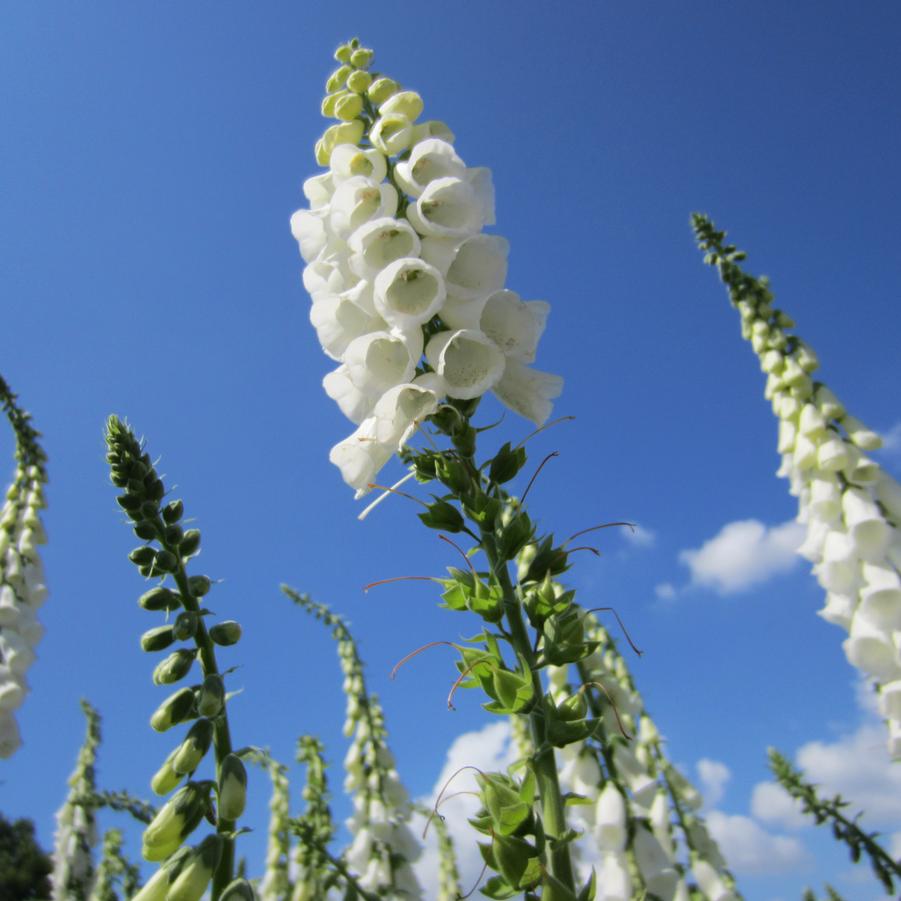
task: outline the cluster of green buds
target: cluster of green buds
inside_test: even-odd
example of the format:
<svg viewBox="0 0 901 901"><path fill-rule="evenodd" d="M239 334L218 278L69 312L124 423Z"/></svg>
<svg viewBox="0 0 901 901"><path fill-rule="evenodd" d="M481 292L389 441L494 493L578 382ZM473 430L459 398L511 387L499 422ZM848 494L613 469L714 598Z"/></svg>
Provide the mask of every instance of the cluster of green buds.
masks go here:
<svg viewBox="0 0 901 901"><path fill-rule="evenodd" d="M137 893L140 882L138 868L125 858L123 852L124 835L119 828L111 828L104 835L101 857L97 870L93 888L88 901L119 901L120 893L122 898L131 898Z"/></svg>
<svg viewBox="0 0 901 901"><path fill-rule="evenodd" d="M169 687L185 679L199 662L200 682L177 689L153 713L150 723L154 731L163 732L183 723L191 725L151 780L151 789L160 796L175 791L143 833L142 852L146 860L165 862L139 895L142 901L166 897L197 901L213 880L212 901L218 901L244 891L243 884L232 886L236 822L245 808L247 775L241 757L232 750L226 707L224 676L217 664L215 646L233 646L241 637L241 628L234 620L206 626L210 611L200 605L213 583L207 575L188 575L187 563L200 550L200 531L182 528L184 509L181 500L167 500L165 487L144 447L130 428L116 417L109 417L106 436L112 483L122 491L116 500L132 522L134 534L144 542L128 555L143 577L158 582L141 596L138 604L148 612L165 615L167 622L142 634L140 647L147 652L169 651L153 670L153 683ZM183 845L204 818L218 830L191 849ZM215 753L215 779L195 779L196 772L212 746Z"/></svg>
<svg viewBox="0 0 901 901"><path fill-rule="evenodd" d="M342 858L353 875L355 886L380 898L417 899L422 897L422 891L411 865L420 855L422 849L408 826L412 811L407 793L400 781L388 743L383 713L378 698L367 691L362 664L355 642L345 621L326 606L283 586L283 590L290 599L330 628L337 643L339 659L344 676L344 690L347 700L345 734L353 738L344 762L346 773L344 788L352 796L354 812L345 824L353 837L353 842Z"/></svg>
<svg viewBox="0 0 901 901"><path fill-rule="evenodd" d="M321 109L323 116L338 120L336 124L329 127L315 145L315 155L318 165L329 166L333 149L342 144L358 145L371 124L370 139L375 147L390 156L398 146L405 147L427 137L437 137L452 141L453 136L445 124L437 121L414 125L423 108L422 100L416 92L402 90L399 84L391 78L369 71L374 59L374 51L361 46L359 39L355 38L335 50L335 58L339 65L327 78ZM369 175L370 171L361 171L353 174Z"/></svg>
<svg viewBox="0 0 901 901"><path fill-rule="evenodd" d="M14 713L24 701L28 689L27 672L35 659L35 649L43 634L43 629L37 618L37 611L47 596L42 564L36 548L47 541L39 513L45 505L43 487L47 480L44 453L39 444L39 434L32 425L30 416L17 404L17 399L4 380L0 377L0 402L15 434L16 471L0 512L0 758L9 758L22 743Z"/></svg>
<svg viewBox="0 0 901 901"><path fill-rule="evenodd" d="M86 901L90 897L96 876L93 861L93 849L98 841L94 799L96 792L96 758L101 739L100 716L87 701L81 701L86 720L86 734L73 771L68 781L70 791L56 816L57 821L53 857L54 868L51 878L53 889L53 901Z"/></svg>
<svg viewBox="0 0 901 901"><path fill-rule="evenodd" d="M746 254L725 241L725 232L718 231L707 217L696 214L692 220L706 262L716 267L741 318L743 336L750 342L767 377L765 393L779 421L778 449L783 461L778 474L789 479L791 493L799 498L798 521L806 525L806 537L798 552L813 564L813 571L827 595L819 616L847 631L843 646L847 660L880 688L880 707L889 727L889 753L901 759L901 520L901 485L866 454L882 445L880 437L851 414L814 372L820 367L815 352L791 331L795 323L774 305L768 280L751 276L740 268Z"/></svg>
<svg viewBox="0 0 901 901"><path fill-rule="evenodd" d="M271 757L268 752L252 751L246 755L245 759L265 769L270 777L272 789L269 807L270 813L264 874L258 885L258 894L261 901L282 901L291 897L291 881L289 875L290 836L289 827L290 808L289 783L286 767Z"/></svg>
<svg viewBox="0 0 901 901"><path fill-rule="evenodd" d="M646 710L626 664L611 636L590 612L583 616L588 637L597 644L597 651L579 662L573 673L568 666L550 668L551 691L560 701L572 697L572 678L584 687L596 686L610 703L602 710L596 707L596 697L587 694L587 703L595 708L599 724L588 740L565 747L558 752L563 762L559 777L570 798L568 813L572 827L582 832L600 853L598 901L627 901L638 891L670 901L704 898L731 901L739 897L731 874L698 812L702 796L667 758L657 728ZM585 851L591 846L581 840L574 849ZM681 847L687 849L687 860L678 859Z"/></svg>

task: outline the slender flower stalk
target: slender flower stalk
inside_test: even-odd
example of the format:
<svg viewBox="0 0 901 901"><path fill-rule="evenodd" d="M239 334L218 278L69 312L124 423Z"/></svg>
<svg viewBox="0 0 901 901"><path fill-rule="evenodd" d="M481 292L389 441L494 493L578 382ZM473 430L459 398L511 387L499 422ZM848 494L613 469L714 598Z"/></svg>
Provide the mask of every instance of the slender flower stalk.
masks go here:
<svg viewBox="0 0 901 901"><path fill-rule="evenodd" d="M326 897L329 890L339 882L335 871L323 851L333 839L334 827L328 802L329 796L323 745L314 736L303 736L298 741L297 760L306 765L306 783L303 790L305 810L297 821L307 841L301 840L297 845L294 859L296 878L291 901L313 901Z"/></svg>
<svg viewBox="0 0 901 901"><path fill-rule="evenodd" d="M37 611L47 598L43 568L36 548L47 541L40 512L45 506L43 490L47 480L44 453L39 443L40 436L31 423L31 416L21 408L6 382L0 376L0 402L15 434L16 471L0 513L0 758L9 758L22 743L14 714L24 701L28 688L26 674L35 659L35 649L43 634L43 628L37 619Z"/></svg>
<svg viewBox="0 0 901 901"><path fill-rule="evenodd" d="M863 814L859 813L851 819L842 812L850 804L837 795L830 799L820 798L814 785L805 781L802 773L794 768L787 759L772 747L769 751L770 768L785 791L801 803L803 813L812 816L817 825L829 823L836 839L847 845L853 862L858 862L864 854L869 861L874 874L886 891L894 895L896 880L901 882L901 863L893 859L876 840L878 834L865 832L857 822Z"/></svg>
<svg viewBox="0 0 901 901"><path fill-rule="evenodd" d="M267 846L264 874L258 886L259 901L283 901L291 897L292 885L289 873L290 839L290 811L289 782L286 767L275 760L267 753L253 751L244 756L246 760L257 764L266 770L272 783L272 793L269 806L270 812Z"/></svg>
<svg viewBox="0 0 901 901"><path fill-rule="evenodd" d="M233 646L241 637L240 624L226 620L207 627L206 620L211 613L200 605L214 583L207 575L188 575L187 562L200 551L200 530L181 528L184 506L180 500L163 501L167 491L150 458L130 428L116 417L109 417L106 436L112 483L122 491L116 501L132 522L135 535L145 542L128 555L143 577L157 581L138 601L149 612L162 612L172 621L149 630L140 638L143 651L158 652L176 646L154 669L153 682L162 686L173 685L189 675L195 662L199 662L202 682L171 693L151 717L151 727L160 733L182 723L191 723L180 743L173 749L151 781L153 792L165 796L187 780L167 801L144 831L142 853L147 860L164 862L142 892L142 901L158 898L162 892L186 901L198 900L212 880L211 901L219 901L233 881L236 823L245 806L247 775L240 757L233 752L227 712L224 677L217 663L215 646ZM217 831L190 849L183 844L205 816L215 823ZM197 780L194 776L212 746L215 758L215 779Z"/></svg>
<svg viewBox="0 0 901 901"><path fill-rule="evenodd" d="M122 848L124 838L121 830L114 828L107 831L104 835L100 862L97 868L96 878L88 901L119 901L119 898L132 898L140 886L139 869L124 857Z"/></svg>
<svg viewBox="0 0 901 901"><path fill-rule="evenodd" d="M347 716L344 732L353 738L344 762L346 773L344 788L353 798L354 813L345 824L353 837L352 844L343 856L359 887L380 897L403 899L422 898L422 890L411 866L422 851L409 826L412 809L406 791L400 781L388 743L383 713L378 697L367 692L362 663L355 642L345 621L327 607L283 585L282 591L299 606L330 628L338 646L338 654L344 677L344 690L347 700ZM317 753L312 757L313 745L306 749L308 776L318 774ZM317 847L324 848L324 842L317 840ZM301 835L309 835L308 828Z"/></svg>
<svg viewBox="0 0 901 901"><path fill-rule="evenodd" d="M897 638L901 625L901 486L866 454L882 446L880 437L849 413L827 386L813 375L820 366L815 352L791 331L795 325L785 313L773 307L773 296L767 279L750 276L739 265L746 255L725 241L725 232L717 231L708 217L695 213L692 222L705 262L716 267L742 320L742 335L750 342L767 377L765 393L779 421L778 450L783 460L778 474L789 480L791 493L799 499L798 521L806 525L807 535L798 552L813 564L813 571L827 596L819 615L849 633L843 645L847 659L878 687L880 708L889 728L889 751L893 758L901 758L901 655Z"/></svg>
<svg viewBox="0 0 901 901"><path fill-rule="evenodd" d="M93 852L98 840L95 810L97 805L92 799L96 792L96 759L101 737L100 716L88 702L83 700L81 706L86 718L86 736L78 755L75 768L69 779L70 792L58 813L53 855L54 867L52 881L54 901L89 901L95 879Z"/></svg>

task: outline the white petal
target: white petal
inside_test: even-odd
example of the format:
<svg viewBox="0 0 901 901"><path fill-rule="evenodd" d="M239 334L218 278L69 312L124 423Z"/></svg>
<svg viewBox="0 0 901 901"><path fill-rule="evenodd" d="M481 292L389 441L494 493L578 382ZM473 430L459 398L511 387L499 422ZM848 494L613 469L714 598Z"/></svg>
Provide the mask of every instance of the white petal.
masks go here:
<svg viewBox="0 0 901 901"><path fill-rule="evenodd" d="M494 392L506 406L538 425L543 425L547 420L552 410L552 400L560 395L563 385L562 377L527 367L515 359L509 357L502 377L494 387Z"/></svg>
<svg viewBox="0 0 901 901"><path fill-rule="evenodd" d="M481 316L480 327L498 346L507 356L528 363L534 361L537 349L537 344L544 330L551 305L543 301L523 302L517 293L507 290L502 290L493 294L488 298Z"/></svg>
<svg viewBox="0 0 901 901"><path fill-rule="evenodd" d="M505 359L494 343L482 333L474 330L459 330L439 333L431 338L426 348L426 356L431 366L446 383L448 396L461 399L471 399L479 396L496 386L504 371Z"/></svg>

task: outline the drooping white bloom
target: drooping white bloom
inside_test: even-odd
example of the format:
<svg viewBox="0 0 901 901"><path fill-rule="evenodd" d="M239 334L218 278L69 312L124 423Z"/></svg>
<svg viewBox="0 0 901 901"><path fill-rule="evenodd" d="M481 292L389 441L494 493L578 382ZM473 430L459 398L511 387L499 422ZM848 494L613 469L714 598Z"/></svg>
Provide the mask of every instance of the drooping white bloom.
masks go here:
<svg viewBox="0 0 901 901"><path fill-rule="evenodd" d="M407 160L402 160L397 163L395 170L395 176L400 187L408 194L416 198L421 195L430 182L438 178L452 177L461 178L465 177L466 167L449 142L435 138L428 138L417 143Z"/></svg>
<svg viewBox="0 0 901 901"><path fill-rule="evenodd" d="M551 305L543 301L523 302L517 293L507 290L502 290L493 294L488 298L481 315L479 325L483 332L493 339L507 356L525 363L532 363L535 359L538 342L544 331Z"/></svg>
<svg viewBox="0 0 901 901"><path fill-rule="evenodd" d="M321 293L316 296L310 310L310 320L316 330L319 341L326 354L335 360L341 360L350 342L359 337L386 329L387 324L381 317L367 313L362 307L351 298L350 292L339 294Z"/></svg>
<svg viewBox="0 0 901 901"><path fill-rule="evenodd" d="M415 257L403 257L387 265L375 278L374 301L377 311L391 327L409 331L427 322L442 308L446 295L444 280L438 270L426 262Z"/></svg>
<svg viewBox="0 0 901 901"><path fill-rule="evenodd" d="M481 185L476 189L470 181L452 177L445 177L431 181L416 202L407 208L407 217L420 235L443 238L462 238L475 234L488 222L490 198L485 187Z"/></svg>
<svg viewBox="0 0 901 901"><path fill-rule="evenodd" d="M356 176L362 176L380 183L387 175L387 165L384 155L374 148L361 148L353 144L342 144L335 147L331 154L330 163L331 175L337 183Z"/></svg>
<svg viewBox="0 0 901 901"><path fill-rule="evenodd" d="M374 280L384 268L398 259L418 256L421 246L419 237L408 222L388 217L384 217L369 221L353 232L348 241L348 246L351 253L349 264L352 270L361 278Z"/></svg>
<svg viewBox="0 0 901 901"><path fill-rule="evenodd" d="M516 359L508 358L501 378L494 386L495 393L502 402L511 409L540 426L544 424L550 415L552 407L552 400L560 395L563 385L562 377L527 367Z"/></svg>
<svg viewBox="0 0 901 901"><path fill-rule="evenodd" d="M460 399L471 399L480 396L496 386L504 373L505 359L497 345L481 332L469 328L455 331L441 332L431 338L425 350L427 360L436 373L443 379L449 396Z"/></svg>
<svg viewBox="0 0 901 901"><path fill-rule="evenodd" d="M397 209L397 191L392 185L362 176L354 176L342 182L337 186L329 208L329 225L336 236L346 240L356 229L370 221L385 217L393 217Z"/></svg>

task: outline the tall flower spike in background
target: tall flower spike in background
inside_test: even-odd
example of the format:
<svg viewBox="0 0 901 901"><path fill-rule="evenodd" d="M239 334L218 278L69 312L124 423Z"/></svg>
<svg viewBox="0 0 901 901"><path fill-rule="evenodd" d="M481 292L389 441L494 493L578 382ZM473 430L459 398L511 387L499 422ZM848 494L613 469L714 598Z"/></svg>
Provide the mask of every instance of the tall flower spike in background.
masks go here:
<svg viewBox="0 0 901 901"><path fill-rule="evenodd" d="M483 227L494 224L494 198L490 170L467 167L453 147L454 136L441 121L417 122L424 108L420 96L369 70L374 54L354 40L335 51L340 65L327 81L322 113L340 121L327 129L316 146L316 161L329 170L304 182L304 192L311 206L295 213L290 223L306 265L302 279L312 299L310 317L325 352L340 365L323 379L326 392L358 428L332 448L330 458L360 497L382 467L409 441L418 424L435 411L444 397L471 401L492 390L504 404L539 425L546 420L562 387L562 378L531 368L550 307L543 301L526 302L505 287L508 245L502 237L482 233Z"/></svg>
<svg viewBox="0 0 901 901"><path fill-rule="evenodd" d="M151 780L151 787L158 795L167 795L188 779L167 801L143 832L142 853L146 860L161 862L161 866L134 901L155 901L167 897L188 901L198 901L212 880L211 901L227 898L233 878L236 823L245 808L247 775L242 759L232 750L223 673L218 668L215 646L233 646L242 637L239 623L226 620L207 627L208 612L200 604L214 583L207 575L187 575L187 563L199 552L201 535L198 529L184 530L180 524L185 510L181 500L164 501L166 489L144 447L127 424L112 415L107 422L106 438L111 481L121 492L116 501L132 522L135 535L144 542L128 555L143 577L159 581L139 598L139 604L147 612L174 616L174 621L148 630L140 639L144 652L158 652L178 644L154 669L153 682L160 686L171 686L188 676L197 660L203 674L200 684L178 689L162 702L150 719L152 729L161 733L183 723L192 724ZM216 824L216 831L191 849L183 844L205 816ZM215 756L215 779L196 781L194 777L211 747Z"/></svg>
<svg viewBox="0 0 901 901"><path fill-rule="evenodd" d="M26 674L35 659L35 648L43 634L43 629L37 618L37 611L47 596L42 564L36 548L47 541L40 516L41 509L45 506L43 488L46 483L45 455L38 441L40 434L32 427L30 415L19 407L16 396L0 376L0 401L15 434L16 471L0 515L0 758L9 758L22 743L14 713L23 702L28 688Z"/></svg>
<svg viewBox="0 0 901 901"><path fill-rule="evenodd" d="M338 654L344 677L344 690L347 700L347 717L344 732L353 738L345 759L345 790L352 796L354 812L346 825L353 838L352 843L343 856L348 867L356 876L359 887L381 898L417 899L422 897L422 891L411 865L421 854L421 846L408 826L412 810L405 788L401 783L388 745L383 713L377 697L369 694L366 688L362 663L354 640L344 620L328 608L283 585L282 590L292 601L331 628L338 645Z"/></svg>
<svg viewBox="0 0 901 901"><path fill-rule="evenodd" d="M865 453L880 448L881 438L849 413L828 387L812 375L820 367L814 351L789 330L795 325L787 315L774 307L768 280L747 275L739 265L746 255L728 243L706 215L694 214L692 222L700 248L706 252L705 262L716 266L741 317L743 337L750 341L767 377L765 393L779 421L778 450L783 459L778 474L790 480L790 492L799 499L798 521L806 524L807 536L798 552L814 564L812 568L827 597L819 616L849 632L843 646L847 659L878 687L880 709L889 727L889 749L893 758L901 758L901 576L901 532L901 486Z"/></svg>

